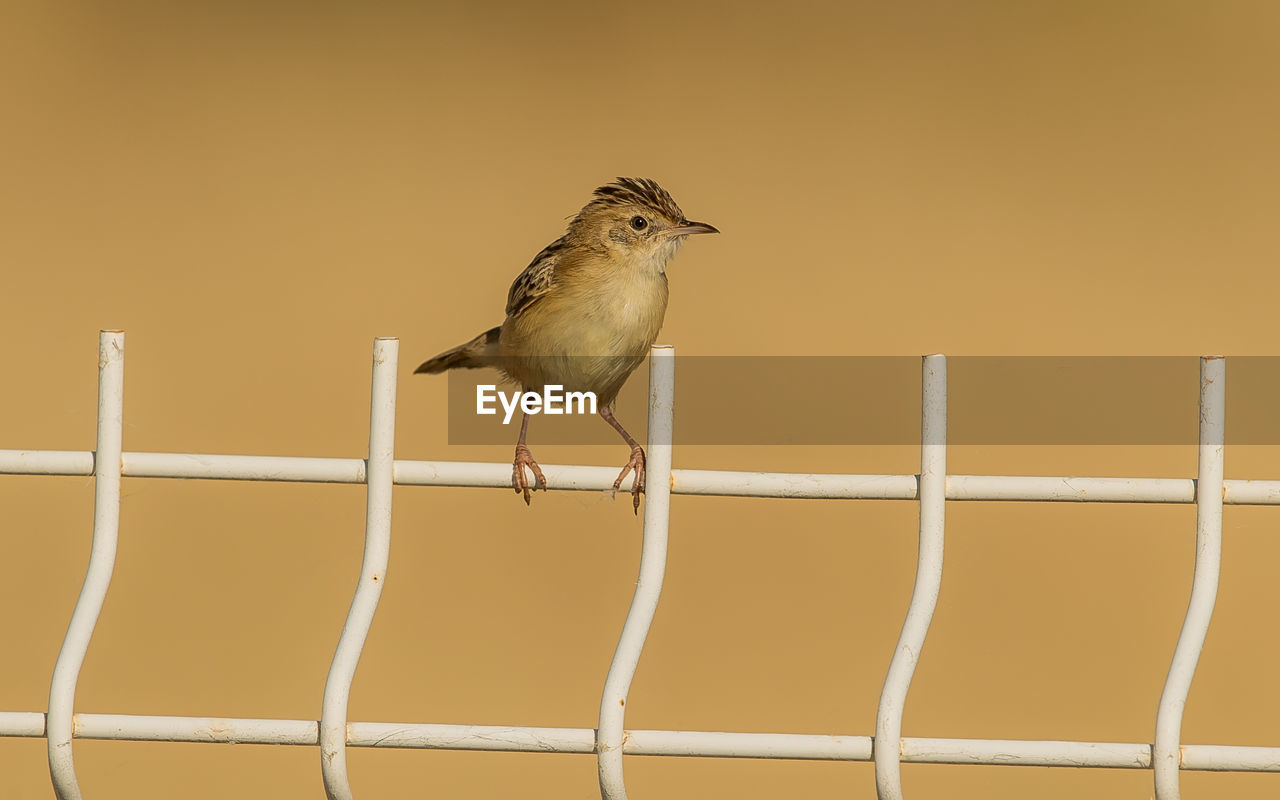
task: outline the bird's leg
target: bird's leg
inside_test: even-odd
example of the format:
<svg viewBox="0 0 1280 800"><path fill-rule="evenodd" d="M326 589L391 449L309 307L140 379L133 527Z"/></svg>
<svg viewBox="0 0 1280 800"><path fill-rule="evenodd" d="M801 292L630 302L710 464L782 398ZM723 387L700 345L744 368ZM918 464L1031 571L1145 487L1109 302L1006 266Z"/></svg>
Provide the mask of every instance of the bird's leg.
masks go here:
<svg viewBox="0 0 1280 800"><path fill-rule="evenodd" d="M547 487L545 478L539 466L534 460L526 444L526 437L529 418L528 414L522 414L522 420L518 442L516 446L512 477L514 490L518 494L522 493L526 506L530 504L531 493L524 467L528 466L532 471L535 477L535 484L534 489L540 488L545 492Z"/></svg>
<svg viewBox="0 0 1280 800"><path fill-rule="evenodd" d="M611 406L602 406L598 413L607 423L617 431L631 448L631 456L613 485L613 491L617 491L628 474L634 470L635 475L631 492L633 497L633 512L637 514L640 501L640 493L645 490L646 459L644 451L640 444L635 440L615 418Z"/></svg>

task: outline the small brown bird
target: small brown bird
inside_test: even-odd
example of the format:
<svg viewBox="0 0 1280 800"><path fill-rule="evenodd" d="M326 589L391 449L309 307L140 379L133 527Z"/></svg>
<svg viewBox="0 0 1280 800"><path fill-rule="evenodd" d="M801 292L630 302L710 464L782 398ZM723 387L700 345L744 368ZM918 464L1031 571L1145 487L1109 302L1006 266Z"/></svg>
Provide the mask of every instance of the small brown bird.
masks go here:
<svg viewBox="0 0 1280 800"><path fill-rule="evenodd" d="M599 414L631 447L631 457L612 486L616 492L627 475L634 471L632 494L635 513L645 481L645 455L642 447L613 416L613 404L626 379L642 362L662 326L668 299L666 267L688 235L720 232L709 224L687 220L669 193L651 179L623 178L595 190L593 198L570 222L566 233L542 250L515 280L509 290L504 323L423 363L414 372L434 374L457 368L495 367L527 392L542 392L546 385L560 385L564 391L594 392ZM529 414L523 417L513 465L513 488L530 503L530 488L524 467L531 469L537 488L547 489L544 476L526 444Z"/></svg>

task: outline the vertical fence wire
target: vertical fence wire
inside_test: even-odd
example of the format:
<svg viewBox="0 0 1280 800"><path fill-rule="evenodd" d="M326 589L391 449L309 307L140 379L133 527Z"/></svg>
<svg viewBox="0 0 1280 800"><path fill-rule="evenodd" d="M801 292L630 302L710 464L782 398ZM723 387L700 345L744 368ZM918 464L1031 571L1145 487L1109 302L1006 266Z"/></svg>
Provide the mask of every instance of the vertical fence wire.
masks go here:
<svg viewBox="0 0 1280 800"><path fill-rule="evenodd" d="M1225 361L1220 355L1201 358L1200 373L1198 474L1196 484L1196 548L1191 596L1158 707L1153 754L1154 783L1157 800L1176 800L1180 799L1179 774L1181 763L1180 733L1183 714L1200 654L1207 634L1215 604L1221 566L1225 439Z"/></svg>
<svg viewBox="0 0 1280 800"><path fill-rule="evenodd" d="M94 459L95 496L91 553L84 581L56 662L51 681L46 729L49 769L56 796L60 800L80 800L81 795L73 760L74 699L78 677L112 578L117 547L119 527L123 399L124 333L116 330L100 331L98 365L99 371L97 441Z"/></svg>
<svg viewBox="0 0 1280 800"><path fill-rule="evenodd" d="M649 629L656 613L666 566L671 480L675 354L670 346L656 346L651 349L647 465L642 548L637 586L606 679L601 701L596 743L599 781L603 800L627 800L623 774L624 714L627 697Z"/></svg>
<svg viewBox="0 0 1280 800"><path fill-rule="evenodd" d="M900 767L902 720L910 684L938 601L943 569L946 474L946 428L947 396L945 355L924 356L922 364L922 429L918 560L914 587L906 617L882 690L877 714L873 752L877 794L880 800L902 800Z"/></svg>
<svg viewBox="0 0 1280 800"><path fill-rule="evenodd" d="M373 620L387 572L391 534L398 339L378 338L374 343L367 484L366 534L360 578L333 659L325 685L319 731L322 777L329 800L352 800L346 761L347 731L347 712L351 686L361 653Z"/></svg>

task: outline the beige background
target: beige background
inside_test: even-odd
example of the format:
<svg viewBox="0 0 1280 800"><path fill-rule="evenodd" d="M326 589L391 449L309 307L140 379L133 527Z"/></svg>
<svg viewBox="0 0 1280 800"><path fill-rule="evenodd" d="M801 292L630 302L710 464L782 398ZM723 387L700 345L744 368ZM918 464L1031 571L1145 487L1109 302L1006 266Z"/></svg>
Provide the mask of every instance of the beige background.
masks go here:
<svg viewBox="0 0 1280 800"><path fill-rule="evenodd" d="M688 354L1275 354L1280 10L1268 3L674 3L420 7L323 3L6 3L0 13L0 261L5 348L0 448L92 448L97 329L126 329L126 449L360 457L366 446L370 339L402 337L397 454L404 458L509 460L510 446L448 447L444 380L409 376L415 363L498 322L508 283L600 183L620 174L658 177L691 216L718 224L724 235L691 242L675 262L664 340ZM943 595L905 713L907 735L1146 741L1190 587L1194 514L1190 507L951 504ZM914 575L915 509L910 503L675 498L667 589L627 707L629 727L867 734ZM391 573L351 697L353 719L589 727L636 574L640 526L626 505L592 494L540 493L529 509L508 492L398 488ZM317 718L324 678L357 571L364 519L361 487L126 480L116 577L79 683L80 711ZM1 476L0 709L39 710L88 556L92 480ZM1185 717L1184 742L1280 745L1275 568L1280 510L1228 508L1219 604ZM315 748L77 742L79 777L88 798L319 797L322 791ZM596 797L591 757L357 750L349 758L359 797ZM634 798L874 796L869 764L628 758L627 777ZM923 765L903 769L909 797L1149 797L1149 772ZM953 472L1193 475L1194 447L1109 449L952 448ZM682 448L680 467L915 472L913 448ZM49 797L43 740L0 740L0 797ZM1186 797L1275 797L1280 776L1185 774ZM537 446L541 461L621 464L624 448ZM1275 450L1231 448L1228 476L1277 477Z"/></svg>

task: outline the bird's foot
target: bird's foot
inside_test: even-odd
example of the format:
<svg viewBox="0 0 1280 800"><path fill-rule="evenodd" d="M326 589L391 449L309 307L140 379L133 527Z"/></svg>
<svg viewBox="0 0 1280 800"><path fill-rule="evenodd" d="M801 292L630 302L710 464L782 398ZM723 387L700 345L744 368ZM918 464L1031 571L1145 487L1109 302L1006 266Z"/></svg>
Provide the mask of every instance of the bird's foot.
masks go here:
<svg viewBox="0 0 1280 800"><path fill-rule="evenodd" d="M644 451L639 445L635 445L632 449L630 460L623 468L620 474L613 484L613 492L618 491L623 481L628 474L634 471L633 485L631 491L633 499L633 512L638 515L638 509L640 502L640 494L645 490L646 460Z"/></svg>
<svg viewBox="0 0 1280 800"><path fill-rule="evenodd" d="M547 487L545 478L539 466L533 458L527 446L521 444L516 446L513 468L512 482L516 494L522 494L526 505L530 505L531 491L524 468L528 466L535 476L534 490L540 488L545 492Z"/></svg>

